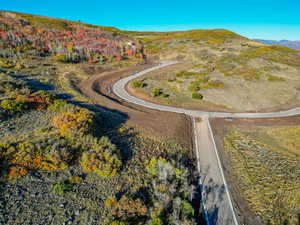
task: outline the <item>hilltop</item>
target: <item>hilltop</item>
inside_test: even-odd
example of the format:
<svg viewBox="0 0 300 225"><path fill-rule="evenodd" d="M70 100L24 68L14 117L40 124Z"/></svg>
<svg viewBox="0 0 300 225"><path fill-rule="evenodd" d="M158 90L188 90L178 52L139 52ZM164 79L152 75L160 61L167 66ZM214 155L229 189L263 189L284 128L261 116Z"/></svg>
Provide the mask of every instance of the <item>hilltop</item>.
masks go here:
<svg viewBox="0 0 300 225"><path fill-rule="evenodd" d="M158 72L154 72L138 80L144 84L131 85L130 89L133 93L149 100L166 104L196 109L224 111L265 111L290 107L299 103L300 95L300 79L299 75L300 69L300 51L280 46L270 45L251 40L226 30L191 30L193 31L157 33L138 33L134 36L144 42L146 52L156 58L162 60L175 59L182 63Z"/></svg>

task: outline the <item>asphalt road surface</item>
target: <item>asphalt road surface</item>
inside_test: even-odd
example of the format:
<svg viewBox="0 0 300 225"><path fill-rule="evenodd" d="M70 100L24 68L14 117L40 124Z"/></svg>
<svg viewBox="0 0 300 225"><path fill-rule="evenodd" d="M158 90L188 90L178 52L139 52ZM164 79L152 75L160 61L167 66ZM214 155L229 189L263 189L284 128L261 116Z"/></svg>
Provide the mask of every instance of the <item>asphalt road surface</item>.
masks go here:
<svg viewBox="0 0 300 225"><path fill-rule="evenodd" d="M161 105L145 101L129 94L126 90L126 85L131 81L152 71L178 63L177 61L164 61L158 65L134 74L118 81L113 85L113 92L122 99L129 102L156 110L187 114L193 117L194 125L195 141L198 169L201 177L202 195L204 206L206 219L209 225L237 225L239 224L234 207L226 181L212 132L209 121L209 117L219 117L224 118L228 117L233 118L261 118L284 117L300 114L300 107L289 110L283 111L264 113L240 113L218 112L211 112L194 110L190 110L182 108Z"/></svg>

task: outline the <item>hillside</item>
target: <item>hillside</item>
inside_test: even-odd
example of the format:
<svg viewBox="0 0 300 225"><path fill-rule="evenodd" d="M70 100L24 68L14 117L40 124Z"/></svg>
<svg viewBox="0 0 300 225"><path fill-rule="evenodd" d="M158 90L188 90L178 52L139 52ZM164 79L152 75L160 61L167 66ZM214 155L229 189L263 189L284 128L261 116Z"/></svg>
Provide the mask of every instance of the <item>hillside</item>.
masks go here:
<svg viewBox="0 0 300 225"><path fill-rule="evenodd" d="M72 63L76 63L84 61L104 63L114 60L124 60L139 54L143 54L142 49L138 42L126 36L117 33L118 29L110 27L103 27L64 20L11 12L6 12L2 11L0 14L0 21L1 53L2 57L11 57L16 56L20 57L39 56L52 56L59 61Z"/></svg>
<svg viewBox="0 0 300 225"><path fill-rule="evenodd" d="M300 50L300 41L296 41L282 40L278 41L274 40L267 40L255 39L256 41L261 42L266 44L275 45L283 46L298 50Z"/></svg>
<svg viewBox="0 0 300 225"><path fill-rule="evenodd" d="M248 39L230 31L221 29L168 32L137 32L67 20L14 12L0 11L0 205L0 224L16 225L31 224L96 224L115 225L170 224L203 225L199 177L194 149L191 118L183 115L152 110L123 101L112 92L112 84L117 80L141 70L151 67L161 60L178 60L178 64L153 72L131 83L127 88L131 93L147 100L164 104L196 109L226 111L268 111L298 105L300 98L300 51L280 46L272 46ZM269 205L270 196L260 200L246 194L250 184L247 176L257 176L257 169L247 175L247 168L239 164L239 151L230 145L241 139L255 144L257 154L247 160L248 164L255 163L267 168L263 176L268 176L268 170L273 169L279 176L290 175L290 171L298 166L297 162L281 154L299 154L294 147L299 145L294 130L299 131L299 127L265 130L260 133L262 138L274 139L275 145L267 145L255 135L256 130L249 134L247 124L237 134L238 128L232 126L224 138L224 151L229 152L228 158L235 159L230 165L239 169L233 179L242 177L239 185L244 188L242 194L249 203ZM280 158L275 154L271 161L288 162L287 171L277 171L271 162L265 165L266 154L273 151L280 152ZM249 208L265 222L273 212L260 205L254 207ZM269 188L258 186L253 193L258 190L268 194ZM286 198L283 202L294 206L294 202ZM267 180L262 177L259 181L268 187ZM292 176L288 181L299 186ZM283 149L280 143L285 144L287 149ZM265 151L259 146L268 146ZM295 221L293 211L291 220ZM214 217L215 211L209 213ZM292 139L285 142L292 135Z"/></svg>
<svg viewBox="0 0 300 225"><path fill-rule="evenodd" d="M0 200L0 224L14 225L21 224L143 224L164 223L175 220L183 224L202 224L199 208L199 199L195 200L189 196L197 196L195 170L191 148L181 146L162 131L156 134L147 128L127 123L130 118L126 113L111 109L104 101L95 102L84 95L79 88L81 83L95 75L118 72L127 69L134 72L137 63L143 68L144 61L143 44L136 38L114 28L90 25L77 22L18 13L1 11L0 16ZM186 121L183 117L177 116L178 120ZM171 130L179 129L169 124Z"/></svg>
<svg viewBox="0 0 300 225"><path fill-rule="evenodd" d="M147 53L162 60L175 59L182 63L171 68L152 73L140 79L142 88L138 85L131 85L131 91L140 96L149 100L165 104L197 109L229 111L264 111L274 109L287 108L300 102L300 51L280 46L271 46L245 38L226 30L195 30L193 31L166 33L152 33L136 34L145 44L145 49ZM154 97L155 91L161 93Z"/></svg>

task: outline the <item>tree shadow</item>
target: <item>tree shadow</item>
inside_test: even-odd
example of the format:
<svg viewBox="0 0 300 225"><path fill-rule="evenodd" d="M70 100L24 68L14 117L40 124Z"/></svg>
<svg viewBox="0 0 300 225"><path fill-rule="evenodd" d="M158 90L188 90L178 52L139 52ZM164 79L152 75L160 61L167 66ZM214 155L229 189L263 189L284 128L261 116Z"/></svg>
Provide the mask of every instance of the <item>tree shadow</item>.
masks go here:
<svg viewBox="0 0 300 225"><path fill-rule="evenodd" d="M210 224L218 224L219 220L223 220L227 221L223 224L228 224L232 223L231 219L225 215L224 214L220 208L220 207L224 202L224 197L226 194L226 190L224 184L220 184L214 181L212 177L209 177L210 167L210 166L206 167L208 168L202 169L200 179L202 180L201 185L201 192L202 202L206 209L206 216L209 221Z"/></svg>
<svg viewBox="0 0 300 225"><path fill-rule="evenodd" d="M39 90L50 91L56 90L55 89L54 85L42 82L37 79L32 78L32 76L26 75L21 75L23 74L18 75L14 75L14 74L10 76L16 79L16 80L20 80L22 81L31 88L35 90Z"/></svg>

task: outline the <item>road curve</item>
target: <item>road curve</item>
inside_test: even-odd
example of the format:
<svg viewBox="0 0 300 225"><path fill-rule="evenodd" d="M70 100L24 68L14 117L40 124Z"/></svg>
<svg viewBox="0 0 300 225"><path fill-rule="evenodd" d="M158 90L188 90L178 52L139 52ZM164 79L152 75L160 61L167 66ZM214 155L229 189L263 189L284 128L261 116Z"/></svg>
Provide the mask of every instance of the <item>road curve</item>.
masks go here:
<svg viewBox="0 0 300 225"><path fill-rule="evenodd" d="M292 116L300 114L300 107L284 111L271 112L265 113L241 113L219 112L214 112L194 110L190 110L176 107L161 105L145 101L129 94L126 90L127 83L131 81L152 71L168 66L179 63L176 61L163 61L158 65L134 74L133 75L119 80L113 86L113 91L117 96L126 101L139 105L153 109L162 111L166 111L178 113L184 113L184 114L196 117L206 116L213 117L218 117L222 118L226 117L239 118L266 118L283 117Z"/></svg>
<svg viewBox="0 0 300 225"><path fill-rule="evenodd" d="M228 188L219 156L210 124L209 117L218 117L222 118L226 117L239 118L261 118L284 117L300 114L300 107L284 111L264 113L241 113L219 112L213 112L193 110L156 104L138 98L129 94L126 89L126 85L131 81L152 71L155 70L178 63L177 61L164 61L158 65L148 69L139 72L118 81L113 85L113 92L122 99L129 102L156 110L173 112L177 113L181 113L192 116L193 120L197 161L198 170L201 177L200 182L202 189L202 195L205 217L208 225L239 225L233 204ZM197 121L194 119L201 117L202 119Z"/></svg>

